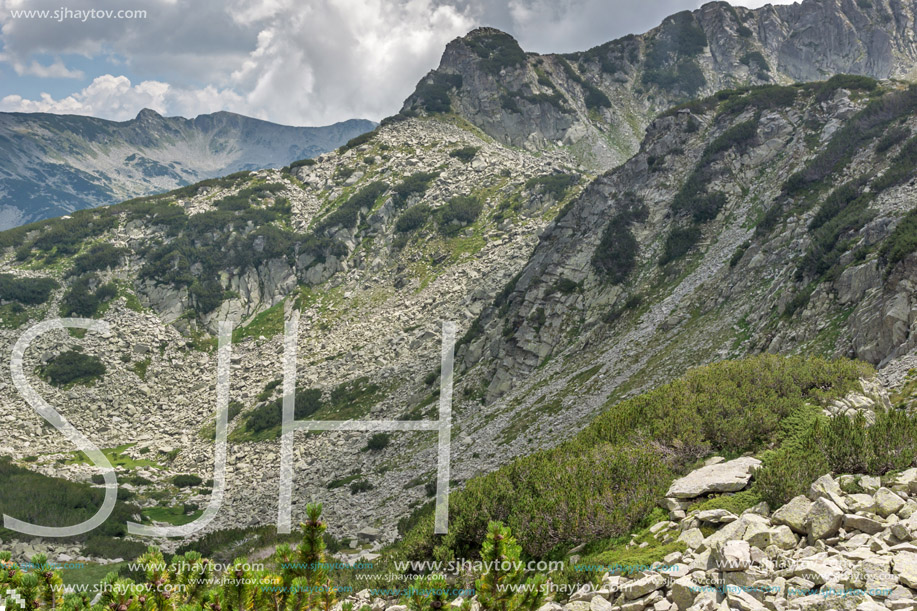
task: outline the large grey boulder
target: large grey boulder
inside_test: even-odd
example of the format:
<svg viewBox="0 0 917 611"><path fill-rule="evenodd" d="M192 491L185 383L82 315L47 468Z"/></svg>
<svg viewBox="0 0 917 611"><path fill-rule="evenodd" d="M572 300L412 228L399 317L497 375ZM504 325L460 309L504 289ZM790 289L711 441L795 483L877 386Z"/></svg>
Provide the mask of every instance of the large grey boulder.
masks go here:
<svg viewBox="0 0 917 611"><path fill-rule="evenodd" d="M806 518L813 504L810 500L805 497L800 495L792 499L784 506L776 510L772 516L772 521L777 524L782 524L787 526L795 532L801 534L807 534L806 522Z"/></svg>
<svg viewBox="0 0 917 611"><path fill-rule="evenodd" d="M710 465L694 471L684 477L673 482L666 495L677 499L688 499L716 492L734 492L744 489L748 484L754 471L760 466L761 460L749 457L743 457L731 461Z"/></svg>
<svg viewBox="0 0 917 611"><path fill-rule="evenodd" d="M813 504L806 518L807 533L813 541L830 537L836 534L843 523L844 517L844 512L834 503L826 498L818 498Z"/></svg>
<svg viewBox="0 0 917 611"><path fill-rule="evenodd" d="M905 505L905 501L897 494L891 490L885 487L881 487L874 495L875 503L875 509L876 513L883 517L887 517L895 513Z"/></svg>

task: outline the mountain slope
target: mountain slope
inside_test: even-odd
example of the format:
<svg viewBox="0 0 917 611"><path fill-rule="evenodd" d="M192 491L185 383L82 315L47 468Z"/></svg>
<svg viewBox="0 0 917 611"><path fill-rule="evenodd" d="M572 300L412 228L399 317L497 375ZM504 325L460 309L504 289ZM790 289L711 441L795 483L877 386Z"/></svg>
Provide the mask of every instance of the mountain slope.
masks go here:
<svg viewBox="0 0 917 611"><path fill-rule="evenodd" d="M90 117L37 113L0 113L0 229L60 215L79 209L112 203L239 171L283 166L295 160L314 156L333 149L374 126L370 121L352 120L325 127L287 127L226 112L220 112L191 119L177 117L165 118L146 108L133 121L113 122Z"/></svg>
<svg viewBox="0 0 917 611"><path fill-rule="evenodd" d="M124 452L135 463L155 456L158 468L131 466L126 474L150 481L137 486L140 504L206 503L205 490L180 491L168 484L174 474L194 472L206 480L212 452L213 333L222 319L235 323L230 458L232 484L214 529L268 524L276 514L278 425L283 323L295 309L302 313L297 368L303 417L322 419L435 419L441 322L450 319L459 327L454 414L453 476L458 484L534 450L554 447L619 400L681 375L697 364L763 351L854 356L881 366L916 347L914 161L917 157L917 90L895 81L843 75L819 83L735 88L664 111L649 123L638 152L621 166L596 176L580 165L576 146L519 149L457 111L458 79L418 86L427 113L402 113L336 151L277 170L244 173L0 233L0 345L10 346L31 322L64 314L102 318L113 324L111 334L74 337L62 332L46 335L25 355L39 392L98 444ZM295 520L308 500L322 499L340 535L373 525L391 539L398 518L426 503L435 472L436 441L425 433L399 433L371 448L367 432L329 432L297 437ZM21 460L42 448L30 467L86 482L94 472L70 459L70 450L14 392L8 369L0 367L0 420L9 423L0 450ZM90 385L49 383L65 364L79 361ZM506 39L490 30L485 39L502 41L484 60L517 56ZM550 110L524 120L552 122ZM493 72L514 89L511 71Z"/></svg>
<svg viewBox="0 0 917 611"><path fill-rule="evenodd" d="M509 35L491 28L481 28L448 44L438 68L425 77L403 107L402 113L454 111L504 143L533 150L568 146L587 166L598 169L614 167L635 153L648 123L658 113L677 102L737 86L819 80L841 73L859 74L881 79L913 77L917 61L916 14L914 4L905 0L856 1L852 0L804 0L801 4L768 6L753 10L713 1L694 11L685 11L666 18L661 25L642 35L630 35L583 52L562 55L525 53Z"/></svg>

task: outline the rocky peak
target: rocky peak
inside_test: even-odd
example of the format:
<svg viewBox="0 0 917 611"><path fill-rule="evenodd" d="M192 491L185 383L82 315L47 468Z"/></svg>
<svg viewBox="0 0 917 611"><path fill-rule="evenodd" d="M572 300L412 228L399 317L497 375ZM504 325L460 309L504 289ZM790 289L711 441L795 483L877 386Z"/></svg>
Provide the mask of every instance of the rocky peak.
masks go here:
<svg viewBox="0 0 917 611"><path fill-rule="evenodd" d="M559 55L526 54L511 36L493 28L479 28L448 44L438 69L427 75L406 102L401 112L456 112L501 142L535 151L561 147L571 150L588 168L605 169L616 166L635 153L648 121L671 104L736 86L821 80L842 72L880 78L901 78L913 75L917 54L914 5L901 0L806 0L800 4L770 6L754 10L714 1L694 11L675 13L646 34L621 38L582 52Z"/></svg>

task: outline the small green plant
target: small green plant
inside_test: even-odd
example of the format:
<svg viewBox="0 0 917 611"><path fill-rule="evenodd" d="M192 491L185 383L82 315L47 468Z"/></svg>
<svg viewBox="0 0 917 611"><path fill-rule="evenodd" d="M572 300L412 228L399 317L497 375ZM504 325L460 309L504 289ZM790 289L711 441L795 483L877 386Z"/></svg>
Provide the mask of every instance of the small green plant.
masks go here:
<svg viewBox="0 0 917 611"><path fill-rule="evenodd" d="M370 451L377 452L382 450L390 445L390 435L387 433L375 433L370 438L363 450L364 451Z"/></svg>
<svg viewBox="0 0 917 611"><path fill-rule="evenodd" d="M472 161L479 151L480 147L470 146L466 146L450 151L449 156L457 159L465 163Z"/></svg>

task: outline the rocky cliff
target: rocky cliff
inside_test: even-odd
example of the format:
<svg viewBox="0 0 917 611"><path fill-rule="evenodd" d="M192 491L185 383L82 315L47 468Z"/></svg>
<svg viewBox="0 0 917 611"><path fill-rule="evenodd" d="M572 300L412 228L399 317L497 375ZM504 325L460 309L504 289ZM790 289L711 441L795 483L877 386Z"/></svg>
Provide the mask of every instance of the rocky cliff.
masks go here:
<svg viewBox="0 0 917 611"><path fill-rule="evenodd" d="M604 169L616 166L635 153L647 126L655 115L672 104L736 86L820 80L842 72L881 78L912 78L917 54L914 3L898 0L872 2L807 0L793 5L770 5L754 10L714 1L696 10L674 14L648 33L628 36L582 52L563 55L525 53L511 36L491 28L481 28L448 44L438 68L426 76L405 103L402 113L454 111L505 144L536 150L567 146L589 167Z"/></svg>

